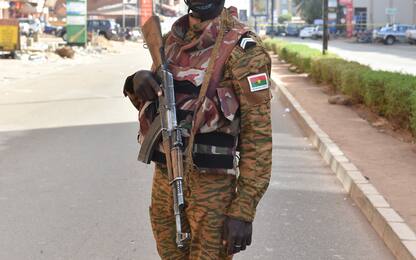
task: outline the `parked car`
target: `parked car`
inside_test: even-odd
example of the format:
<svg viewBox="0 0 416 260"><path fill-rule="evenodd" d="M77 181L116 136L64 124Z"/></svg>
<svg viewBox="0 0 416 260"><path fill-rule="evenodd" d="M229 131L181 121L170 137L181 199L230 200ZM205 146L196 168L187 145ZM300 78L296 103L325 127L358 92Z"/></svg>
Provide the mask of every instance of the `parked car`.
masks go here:
<svg viewBox="0 0 416 260"><path fill-rule="evenodd" d="M412 44L416 44L416 29L409 29L411 30L407 30L406 33L406 37L409 43Z"/></svg>
<svg viewBox="0 0 416 260"><path fill-rule="evenodd" d="M391 45L395 43L396 42L406 42L407 40L406 35L406 31L410 29L416 29L414 25L395 24L393 25L388 25L374 32L374 40L377 42L382 42L387 45Z"/></svg>
<svg viewBox="0 0 416 260"><path fill-rule="evenodd" d="M273 36L285 36L286 34L285 26L281 25L277 25L272 28L272 26L267 26L266 29L266 35Z"/></svg>
<svg viewBox="0 0 416 260"><path fill-rule="evenodd" d="M138 39L142 38L142 34L140 28L131 28L129 27L125 29L124 32L121 30L122 32L120 36L123 37L124 37L125 40L133 41L137 41Z"/></svg>
<svg viewBox="0 0 416 260"><path fill-rule="evenodd" d="M321 26L316 26L314 32L313 30L312 38L314 39L318 39L323 38L324 30L323 32L323 27Z"/></svg>
<svg viewBox="0 0 416 260"><path fill-rule="evenodd" d="M87 22L87 31L90 33L96 33L101 36L103 36L109 40L113 40L118 39L121 34L120 26L112 19L89 19ZM67 38L67 32L66 27L63 27L62 29L58 31L57 35L58 37L62 37L66 42Z"/></svg>
<svg viewBox="0 0 416 260"><path fill-rule="evenodd" d="M36 33L40 31L40 23L39 23L33 19L29 18L19 18L18 21L19 21L19 25L20 31L22 35L29 36L33 35L33 33Z"/></svg>
<svg viewBox="0 0 416 260"><path fill-rule="evenodd" d="M316 28L317 27L306 27L304 28L300 31L299 36L301 39L310 38L312 38L315 32Z"/></svg>
<svg viewBox="0 0 416 260"><path fill-rule="evenodd" d="M286 27L286 31L285 32L286 36L291 36L298 37L300 32L303 28L303 25L298 23L287 23Z"/></svg>
<svg viewBox="0 0 416 260"><path fill-rule="evenodd" d="M113 39L117 39L120 33L120 27L114 20L110 19L92 19L87 21L87 26L88 32L95 32L104 37L110 40Z"/></svg>
<svg viewBox="0 0 416 260"><path fill-rule="evenodd" d="M43 31L43 33L48 34L57 35L58 31L62 30L62 27L58 26L55 26L48 23L47 22L44 26Z"/></svg>

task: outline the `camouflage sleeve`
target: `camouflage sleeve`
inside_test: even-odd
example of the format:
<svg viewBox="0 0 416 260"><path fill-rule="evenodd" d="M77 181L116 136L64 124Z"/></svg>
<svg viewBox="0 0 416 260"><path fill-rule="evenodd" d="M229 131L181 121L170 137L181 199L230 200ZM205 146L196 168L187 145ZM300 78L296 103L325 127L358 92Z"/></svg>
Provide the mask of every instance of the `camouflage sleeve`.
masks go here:
<svg viewBox="0 0 416 260"><path fill-rule="evenodd" d="M227 215L242 220L252 222L255 216L256 208L268 187L271 175L272 155L272 133L270 109L270 101L271 97L269 80L271 67L271 61L268 54L257 37L253 37L258 44L248 49L244 49L240 46L236 47L229 61L229 65L234 83L234 90L239 99L241 116L241 130L239 140L240 164L239 163L240 174L238 178L237 191L236 197L228 210Z"/></svg>

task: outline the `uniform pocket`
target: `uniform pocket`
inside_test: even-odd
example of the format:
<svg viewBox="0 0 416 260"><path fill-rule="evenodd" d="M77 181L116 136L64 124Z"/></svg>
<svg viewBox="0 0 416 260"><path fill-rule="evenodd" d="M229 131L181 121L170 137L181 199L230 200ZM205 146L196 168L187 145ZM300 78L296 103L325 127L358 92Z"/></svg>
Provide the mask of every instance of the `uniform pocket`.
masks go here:
<svg viewBox="0 0 416 260"><path fill-rule="evenodd" d="M229 120L229 121L233 121L235 117L239 107L239 103L233 89L229 87L225 87L221 88L217 88L217 94L219 99L221 110L225 118Z"/></svg>

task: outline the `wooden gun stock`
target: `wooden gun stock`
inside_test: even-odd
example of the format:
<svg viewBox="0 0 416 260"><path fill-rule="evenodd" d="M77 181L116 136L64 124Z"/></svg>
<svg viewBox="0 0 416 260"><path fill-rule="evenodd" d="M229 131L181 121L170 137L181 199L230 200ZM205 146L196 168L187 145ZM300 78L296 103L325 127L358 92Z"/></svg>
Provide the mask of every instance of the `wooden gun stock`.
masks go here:
<svg viewBox="0 0 416 260"><path fill-rule="evenodd" d="M156 69L165 64L164 58L164 54L163 41L160 22L160 18L157 16L153 16L142 26L142 31L145 43L152 57L153 63L153 67Z"/></svg>

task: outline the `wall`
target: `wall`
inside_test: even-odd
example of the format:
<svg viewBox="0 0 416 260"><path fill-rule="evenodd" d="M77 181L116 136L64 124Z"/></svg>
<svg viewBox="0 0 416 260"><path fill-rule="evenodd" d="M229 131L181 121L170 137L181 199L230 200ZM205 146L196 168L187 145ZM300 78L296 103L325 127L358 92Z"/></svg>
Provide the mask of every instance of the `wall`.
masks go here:
<svg viewBox="0 0 416 260"><path fill-rule="evenodd" d="M237 8L239 9L237 10L247 10L247 13L249 17L250 15L250 0L226 0L225 3L225 5L226 7L233 6Z"/></svg>
<svg viewBox="0 0 416 260"><path fill-rule="evenodd" d="M413 0L354 0L354 7L367 7L368 13L368 24L375 24L375 26L380 26L387 23L391 22L407 24L416 24L416 2ZM398 12L393 21L390 18L386 13L386 8L397 8Z"/></svg>

